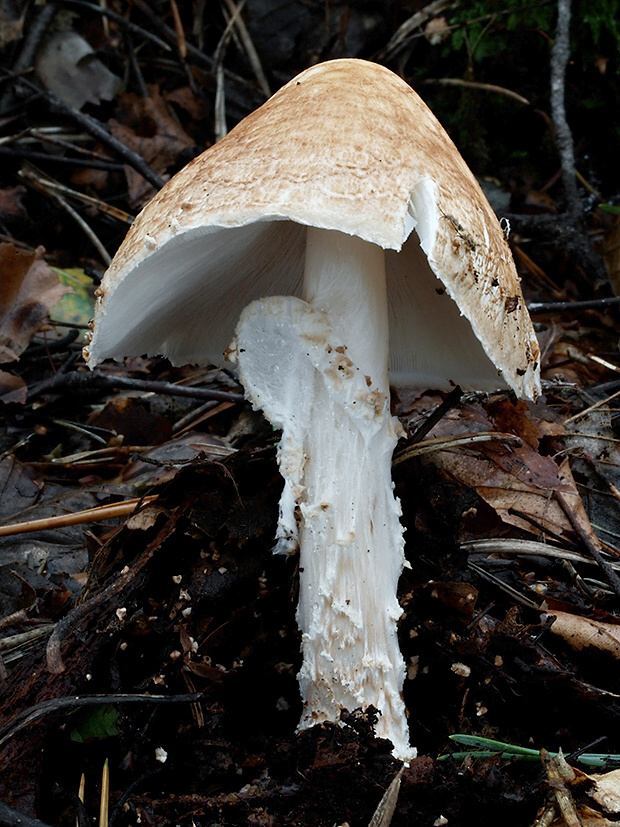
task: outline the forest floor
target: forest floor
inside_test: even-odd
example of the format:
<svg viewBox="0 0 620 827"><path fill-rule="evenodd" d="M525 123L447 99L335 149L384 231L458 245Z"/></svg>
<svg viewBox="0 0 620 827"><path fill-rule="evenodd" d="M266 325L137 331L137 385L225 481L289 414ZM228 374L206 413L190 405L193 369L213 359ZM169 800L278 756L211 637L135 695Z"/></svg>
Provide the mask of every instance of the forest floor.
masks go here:
<svg viewBox="0 0 620 827"><path fill-rule="evenodd" d="M569 71L556 67L566 93L577 179L567 184L567 148L548 88L557 5L542 3L520 13L507 1L483 16L479 3L375 3L247 2L239 17L231 0L217 4L63 0L55 5L0 5L0 668L0 824L115 825L374 827L414 825L604 825L618 822L620 760L620 360L618 334L620 275L620 170L609 170L608 158L618 146L617 57L609 41L584 24L575 35ZM512 247L542 351L543 398L532 405L505 393L449 395L417 390L394 392L393 407L407 433L394 454L394 482L402 505L408 566L400 579L400 645L407 667L404 695L417 756L405 769L373 731L374 710L350 710L339 723L296 732L302 706L298 691L297 558L271 554L281 488L274 430L246 403L232 374L210 367L174 368L163 359L132 358L88 372L81 353L96 286L134 216L165 180L299 71L317 61L346 55L381 61L410 81L443 120L501 216L510 218Z"/></svg>

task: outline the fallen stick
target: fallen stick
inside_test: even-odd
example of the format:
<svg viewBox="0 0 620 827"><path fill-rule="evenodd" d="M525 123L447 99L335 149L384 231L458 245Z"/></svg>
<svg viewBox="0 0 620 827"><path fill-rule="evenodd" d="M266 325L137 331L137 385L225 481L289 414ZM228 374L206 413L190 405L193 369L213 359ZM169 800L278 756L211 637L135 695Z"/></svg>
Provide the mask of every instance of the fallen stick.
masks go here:
<svg viewBox="0 0 620 827"><path fill-rule="evenodd" d="M61 528L84 523L100 521L112 518L125 516L132 513L141 504L147 504L156 499L156 495L139 498L135 498L121 502L96 507L63 515L0 526L0 536L9 536L51 529Z"/></svg>

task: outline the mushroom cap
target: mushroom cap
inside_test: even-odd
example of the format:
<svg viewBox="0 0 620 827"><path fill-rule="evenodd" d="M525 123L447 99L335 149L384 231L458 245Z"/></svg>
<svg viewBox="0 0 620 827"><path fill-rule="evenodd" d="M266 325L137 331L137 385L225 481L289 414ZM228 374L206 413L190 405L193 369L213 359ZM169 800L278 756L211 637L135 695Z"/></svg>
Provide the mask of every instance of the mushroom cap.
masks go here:
<svg viewBox="0 0 620 827"><path fill-rule="evenodd" d="M520 396L534 399L539 391L539 350L506 238L478 183L439 122L415 92L399 77L380 65L355 59L341 59L316 65L293 79L221 140L183 168L158 192L137 218L105 275L96 312L93 337L87 356L89 363L143 353L167 355L175 364L206 361L219 364L241 311L250 301L269 295L302 295L306 225L355 235L385 249L390 319L391 380L396 384L446 387L453 383L490 390L505 382Z"/></svg>

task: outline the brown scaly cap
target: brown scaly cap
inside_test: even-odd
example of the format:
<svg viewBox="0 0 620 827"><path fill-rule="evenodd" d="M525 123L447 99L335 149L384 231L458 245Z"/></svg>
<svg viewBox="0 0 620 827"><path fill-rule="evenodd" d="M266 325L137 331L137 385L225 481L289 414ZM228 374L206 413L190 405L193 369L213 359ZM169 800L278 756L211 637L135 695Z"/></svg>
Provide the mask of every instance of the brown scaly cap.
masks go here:
<svg viewBox="0 0 620 827"><path fill-rule="evenodd" d="M99 344L97 327L103 325L110 298L131 271L182 234L202 232L202 228L237 228L260 222L282 220L354 234L389 250L400 250L412 229L412 214L421 221L417 228L430 266L469 322L488 356L519 396L535 398L539 390L538 365L539 351L510 252L496 217L474 177L443 128L422 100L403 80L382 66L352 58L318 64L296 77L216 144L175 175L138 216L106 274L90 355L91 363L119 353ZM255 295L231 297L241 308ZM205 260L204 289L208 291L208 251ZM177 280L183 277L183 261L179 260ZM144 289L148 290L148 275L144 272ZM274 287L269 293L285 292Z"/></svg>

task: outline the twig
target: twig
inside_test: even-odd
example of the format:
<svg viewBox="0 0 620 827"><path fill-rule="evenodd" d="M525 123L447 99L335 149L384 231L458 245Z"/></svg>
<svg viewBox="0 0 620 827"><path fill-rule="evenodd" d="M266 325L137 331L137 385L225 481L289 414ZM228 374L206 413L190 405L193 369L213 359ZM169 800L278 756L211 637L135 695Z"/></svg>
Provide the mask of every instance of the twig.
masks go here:
<svg viewBox="0 0 620 827"><path fill-rule="evenodd" d="M78 389L92 389L101 390L126 389L206 400L211 399L235 402L243 402L244 398L242 393L209 388L205 388L177 385L170 382L142 380L119 376L109 375L96 370L88 372L75 372L57 375L32 387L28 395L29 401L48 393L53 393L67 388Z"/></svg>
<svg viewBox="0 0 620 827"><path fill-rule="evenodd" d="M49 623L25 632L12 635L0 639L0 652L6 652L14 649L23 648L27 645L37 641L44 637L49 636L53 631L54 627L53 623Z"/></svg>
<svg viewBox="0 0 620 827"><path fill-rule="evenodd" d="M109 161L109 162L98 160L89 160L82 158L69 158L63 156L48 154L39 151L23 149L19 146L0 146L0 156L16 157L34 161L41 161L50 162L56 164L70 164L74 166L118 172L124 169L123 165Z"/></svg>
<svg viewBox="0 0 620 827"><path fill-rule="evenodd" d="M35 94L38 100L43 100L52 112L63 115L78 124L90 134L99 140L121 158L125 163L133 168L153 186L159 190L165 182L151 168L141 156L136 153L111 134L109 130L100 122L66 103L49 91L41 91L34 83L22 77L14 86L23 94L26 89Z"/></svg>
<svg viewBox="0 0 620 827"><path fill-rule="evenodd" d="M458 405L462 396L462 389L457 385L448 395L441 404L437 406L421 425L415 430L407 440L405 448L421 441L433 428L450 410Z"/></svg>
<svg viewBox="0 0 620 827"><path fill-rule="evenodd" d="M21 171L21 177L25 180L29 182L38 190L49 197L53 198L71 217L78 225L89 239L99 254L106 267L111 263L112 258L94 231L82 217L65 199L59 192L49 188L43 178L32 171L25 169Z"/></svg>
<svg viewBox="0 0 620 827"><path fill-rule="evenodd" d="M617 597L620 597L620 578L613 568L611 564L603 558L600 552L585 531L580 523L576 518L572 510L563 496L559 491L555 490L555 496L561 508L584 547L596 562L605 574L607 581L613 590Z"/></svg>
<svg viewBox="0 0 620 827"><path fill-rule="evenodd" d="M43 96L52 111L63 115L74 121L107 146L117 155L137 172L154 187L158 190L163 186L164 180L152 170L143 158L112 135L100 122L69 105L50 92L44 92Z"/></svg>
<svg viewBox="0 0 620 827"><path fill-rule="evenodd" d="M180 58L183 63L185 62L187 54L187 42L176 0L170 0L170 5L173 18L177 49Z"/></svg>
<svg viewBox="0 0 620 827"><path fill-rule="evenodd" d="M46 650L46 658L48 671L56 675L61 674L66 669L62 656L62 649L63 643L75 624L88 617L101 614L103 606L113 598L122 594L144 570L161 547L176 530L177 522L181 515L177 514L172 516L162 527L136 560L131 567L126 567L106 586L100 591L90 596L82 597L83 602L73 607L66 616L58 622L48 642ZM0 746L2 741L0 737Z"/></svg>
<svg viewBox="0 0 620 827"><path fill-rule="evenodd" d="M31 359L43 356L47 357L52 354L62 352L78 338L80 331L77 329L73 329L60 339L47 342L44 344L31 344L25 352L21 355L20 359L22 362L26 359Z"/></svg>
<svg viewBox="0 0 620 827"><path fill-rule="evenodd" d="M60 0L60 5L64 6L73 7L99 15L111 20L124 30L128 32L139 36L147 40L167 52L172 52L172 47L163 40L152 33L106 7L90 3L83 0Z"/></svg>
<svg viewBox="0 0 620 827"><path fill-rule="evenodd" d="M410 34L427 22L432 17L444 11L448 8L452 7L453 3L448 0L434 0L415 13L404 22L391 37L381 57L386 58L391 57L404 46Z"/></svg>
<svg viewBox="0 0 620 827"><path fill-rule="evenodd" d="M33 83L25 78L21 78L14 86L23 94L26 89L35 94L37 99L45 101L51 111L62 115L74 121L109 148L127 164L133 168L158 190L162 188L164 181L151 168L141 156L136 153L111 134L109 130L100 122L66 103L50 91L42 91Z"/></svg>
<svg viewBox="0 0 620 827"><path fill-rule="evenodd" d="M498 442L513 447L521 447L523 443L520 437L512 434L497 432L480 432L469 434L455 434L447 436L428 439L406 447L396 455L393 461L394 466L402 463L413 457L480 443Z"/></svg>
<svg viewBox="0 0 620 827"><path fill-rule="evenodd" d="M259 58L244 21L237 11L240 11L244 4L244 0L237 7L232 0L223 0L230 15L235 16L235 25L253 71L261 89L266 98L271 97L271 91Z"/></svg>
<svg viewBox="0 0 620 827"><path fill-rule="evenodd" d="M531 102L526 98L510 89L493 84L466 80L458 78L440 78L436 79L427 79L423 83L430 85L455 86L474 89L499 94L514 100L526 106L530 106Z"/></svg>
<svg viewBox="0 0 620 827"><path fill-rule="evenodd" d="M215 122L215 141L217 142L223 138L227 133L226 115L225 94L225 82L223 64L219 63L216 69L216 91L214 108Z"/></svg>
<svg viewBox="0 0 620 827"><path fill-rule="evenodd" d="M583 410L565 420L564 425L572 423L596 410L606 405L611 401L619 397L620 395L620 391L618 391Z"/></svg>
<svg viewBox="0 0 620 827"><path fill-rule="evenodd" d="M42 8L30 26L22 48L13 66L13 73L19 74L31 66L42 39L56 12L56 7L54 3L50 3ZM3 94L0 100L0 114L5 114L13 101L14 88L9 87Z"/></svg>
<svg viewBox="0 0 620 827"><path fill-rule="evenodd" d="M244 0L242 0L236 7L234 12L229 18L225 28L219 40L213 57L215 70L216 82L216 91L214 107L214 113L215 125L214 129L216 142L222 139L227 134L226 113L225 88L225 74L223 63L226 50L232 34L234 25L244 6Z"/></svg>
<svg viewBox="0 0 620 827"><path fill-rule="evenodd" d="M133 168L158 190L163 186L164 182L162 178L153 171L143 158L120 141L100 122L66 103L50 91L41 91L37 85L22 76L14 85L15 94L23 94L27 90L35 95L38 100L43 100L51 111L62 115L77 123L89 133L100 141L122 159L125 163Z"/></svg>
<svg viewBox="0 0 620 827"><path fill-rule="evenodd" d="M20 713L0 730L0 746L4 745L7 741L31 723L45 716L63 710L90 706L136 704L155 704L192 703L202 698L201 693L182 694L166 696L162 695L136 694L102 694L64 697L48 700L27 709Z"/></svg>
<svg viewBox="0 0 620 827"><path fill-rule="evenodd" d="M135 498L121 502L108 504L63 515L0 526L0 537L54 529L126 516L132 514L139 505L146 505L156 499L156 495L139 498Z"/></svg>
<svg viewBox="0 0 620 827"><path fill-rule="evenodd" d="M126 52L128 56L130 67L137 84L139 96L144 99L149 98L149 93L147 85L142 72L140 68L136 53L131 36L130 32L126 30L124 34L125 46Z"/></svg>
<svg viewBox="0 0 620 827"><path fill-rule="evenodd" d="M556 312L573 311L577 311L593 309L603 309L620 305L620 297L607 297L599 299L578 301L548 302L533 302L528 305L528 309L531 314L551 313Z"/></svg>
<svg viewBox="0 0 620 827"><path fill-rule="evenodd" d="M126 212L116 207L109 205L97 198L93 197L72 189L50 178L32 170L21 170L19 175L24 178L39 182L48 190L52 190L58 193L66 195L90 206L94 207L99 211L111 216L124 223L131 225L134 221L134 217Z"/></svg>
<svg viewBox="0 0 620 827"><path fill-rule="evenodd" d="M540 610L541 606L538 604L522 595L519 591L502 580L471 561L468 561L468 568L475 572L482 577L495 585L512 597L515 601L528 608L536 610Z"/></svg>
<svg viewBox="0 0 620 827"><path fill-rule="evenodd" d="M598 356L589 354L588 357L590 360L616 373L620 373L620 367Z"/></svg>
<svg viewBox="0 0 620 827"><path fill-rule="evenodd" d="M90 148L79 146L80 142L91 141L90 136L83 133L72 133L61 128L53 127L40 127L42 128L32 127L24 137L19 139L19 143L37 142L46 143L63 148L87 157L92 160L98 160L104 162L109 163L109 157L102 153L99 153Z"/></svg>
<svg viewBox="0 0 620 827"><path fill-rule="evenodd" d="M558 0L558 8L556 36L551 53L551 113L556 135L556 141L561 160L562 180L569 215L575 223L582 217L583 209L576 182L573 138L566 118L565 99L565 79L566 69L570 55L570 32L571 0Z"/></svg>
<svg viewBox="0 0 620 827"><path fill-rule="evenodd" d="M553 558L562 560L590 565L596 565L596 561L580 553L566 548L531 540L495 538L489 539L465 541L460 545L461 549L470 554L489 554L530 555ZM614 569L620 571L620 562L610 564Z"/></svg>

